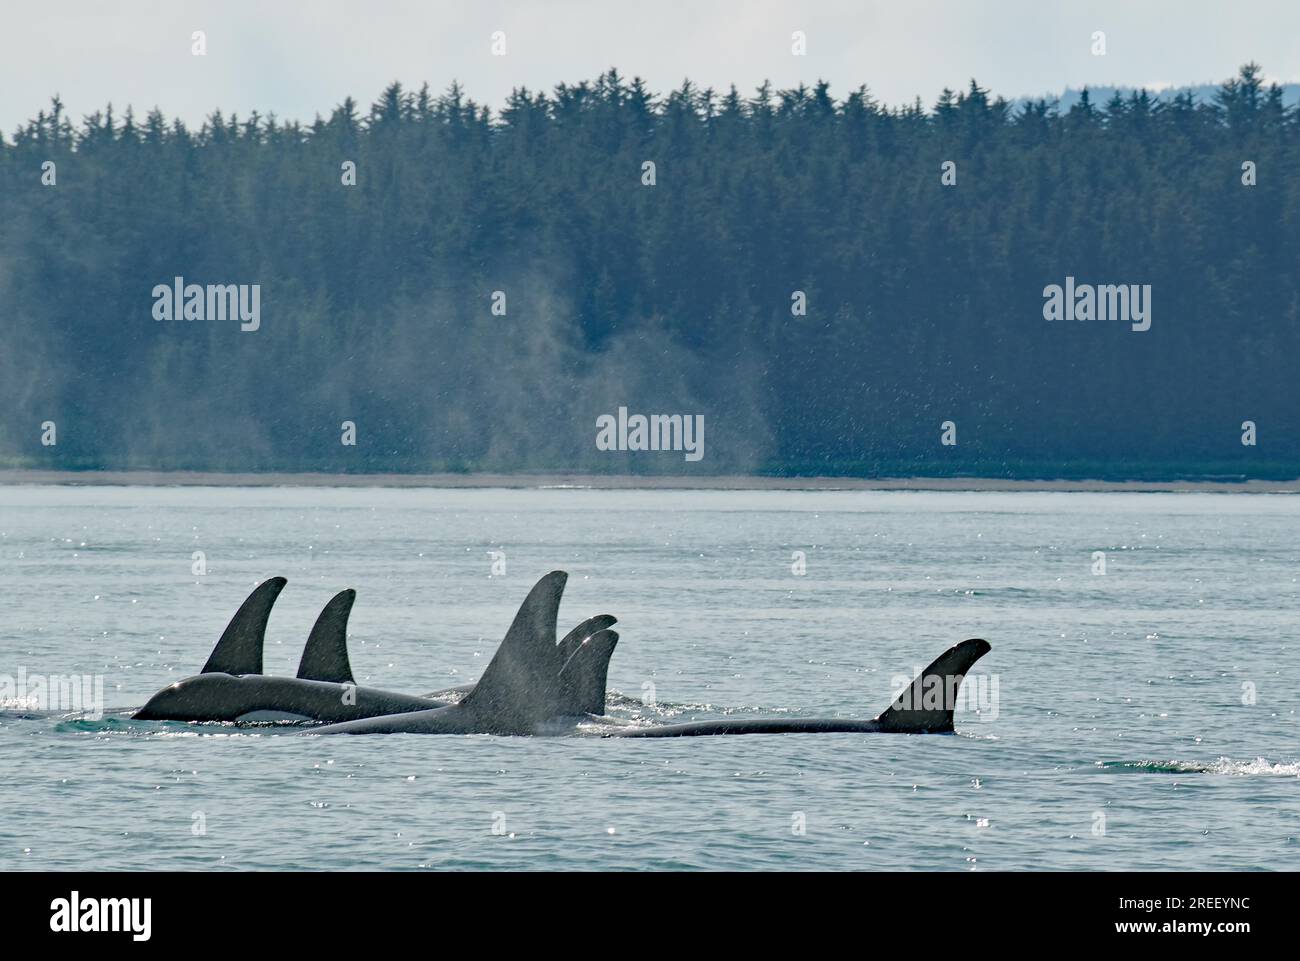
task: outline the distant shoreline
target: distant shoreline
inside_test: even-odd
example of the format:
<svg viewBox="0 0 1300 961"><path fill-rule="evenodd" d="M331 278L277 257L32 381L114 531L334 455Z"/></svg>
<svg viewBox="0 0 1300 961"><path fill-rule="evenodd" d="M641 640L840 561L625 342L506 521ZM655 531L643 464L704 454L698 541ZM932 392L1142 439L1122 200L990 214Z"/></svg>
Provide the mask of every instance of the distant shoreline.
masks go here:
<svg viewBox="0 0 1300 961"><path fill-rule="evenodd" d="M1300 493L1300 480L1193 481L1021 480L1001 478L955 477L913 477L891 478L727 476L661 476L548 473L530 474L485 473L373 474L337 474L300 472L120 471L70 471L9 469L0 471L0 485L290 487L355 487L475 489L492 488L531 489L564 487L620 490L714 490L975 491Z"/></svg>

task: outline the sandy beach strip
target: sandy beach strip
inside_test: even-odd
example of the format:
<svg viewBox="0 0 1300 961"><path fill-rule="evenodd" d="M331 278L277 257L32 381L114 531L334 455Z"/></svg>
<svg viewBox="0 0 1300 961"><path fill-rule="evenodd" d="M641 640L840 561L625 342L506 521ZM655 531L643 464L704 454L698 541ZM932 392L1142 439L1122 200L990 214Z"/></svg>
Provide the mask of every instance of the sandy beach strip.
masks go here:
<svg viewBox="0 0 1300 961"><path fill-rule="evenodd" d="M525 473L334 474L328 473L167 471L67 471L11 469L0 471L0 485L298 487L478 488L540 489L555 488L678 490L862 490L1122 492L1191 492L1300 493L1300 480L1250 480L1237 481L1203 480L1141 481L1018 479L966 477L907 477L889 478L749 476L743 475L692 476Z"/></svg>

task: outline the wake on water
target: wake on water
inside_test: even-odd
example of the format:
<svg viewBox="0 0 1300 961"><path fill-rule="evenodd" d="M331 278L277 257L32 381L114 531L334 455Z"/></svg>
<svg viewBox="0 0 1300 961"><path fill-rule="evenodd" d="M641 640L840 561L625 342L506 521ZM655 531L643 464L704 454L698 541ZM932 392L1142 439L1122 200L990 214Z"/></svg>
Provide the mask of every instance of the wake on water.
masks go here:
<svg viewBox="0 0 1300 961"><path fill-rule="evenodd" d="M0 704L0 724L46 722L54 734L169 737L184 736L229 736L272 734L281 729L296 729L311 725L293 721L223 722L142 721L133 719L130 710L112 710L93 720L83 714L34 712ZM1146 759L1095 761L1093 768L1108 773L1152 774L1291 777L1300 778L1300 761L1271 761L1263 756L1244 760L1221 756L1212 760ZM610 691L610 715L581 723L577 729L580 733L595 734L612 725L647 725L701 711L727 716L733 710L710 705L660 703L648 705L637 699ZM783 709L759 709L760 713L781 714L799 713Z"/></svg>
<svg viewBox="0 0 1300 961"><path fill-rule="evenodd" d="M1263 757L1257 757L1252 760L1236 760L1222 756L1212 761L1151 760L1098 761L1095 766L1103 771L1125 773L1154 774L1210 774L1240 776L1264 775L1269 776L1300 777L1300 762L1271 762Z"/></svg>
<svg viewBox="0 0 1300 961"><path fill-rule="evenodd" d="M290 720L182 722L134 719L135 708L117 708L106 710L101 716L92 716L87 712L34 710L25 703L0 702L0 725L15 722L47 722L54 733L77 734L89 733L144 736L217 735L272 733L281 729L300 729L315 726L315 722ZM647 702L611 689L607 697L607 715L581 722L577 729L580 733L597 734L610 727L630 725L645 726L679 720L684 716L707 715L712 718L724 718L737 714L750 714L766 716L800 716L797 709L755 706L727 707L702 703ZM465 696L463 691L439 691L436 696L448 703L456 703Z"/></svg>

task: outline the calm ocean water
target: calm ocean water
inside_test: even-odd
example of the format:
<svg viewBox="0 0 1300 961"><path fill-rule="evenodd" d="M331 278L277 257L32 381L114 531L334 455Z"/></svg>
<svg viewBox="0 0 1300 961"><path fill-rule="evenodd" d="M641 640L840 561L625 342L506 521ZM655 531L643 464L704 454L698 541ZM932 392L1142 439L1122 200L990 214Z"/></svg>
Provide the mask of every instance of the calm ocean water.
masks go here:
<svg viewBox="0 0 1300 961"><path fill-rule="evenodd" d="M0 869L514 868L891 869L1294 869L1300 866L1300 498L1285 495L851 492L724 492L0 487L0 674L102 674L108 712L102 720L0 717ZM984 702L957 715L958 736L800 735L644 740L441 737L302 738L287 730L134 722L117 714L201 666L228 618L256 581L278 573L290 578L267 632L266 672L292 675L314 616L337 589L356 587L351 658L359 683L417 694L477 678L534 579L554 568L570 571L560 629L605 610L619 616L622 639L609 671L617 715L681 719L736 713L874 717L907 676L957 640L981 635L994 645L966 683ZM492 576L492 551L505 553L506 576ZM194 551L205 553L207 575L192 575Z"/></svg>

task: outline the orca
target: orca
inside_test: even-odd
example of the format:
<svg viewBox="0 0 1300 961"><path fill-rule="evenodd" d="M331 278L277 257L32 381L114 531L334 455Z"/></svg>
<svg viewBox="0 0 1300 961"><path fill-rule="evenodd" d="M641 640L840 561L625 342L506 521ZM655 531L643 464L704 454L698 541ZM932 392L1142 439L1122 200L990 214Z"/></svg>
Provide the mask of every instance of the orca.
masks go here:
<svg viewBox="0 0 1300 961"><path fill-rule="evenodd" d="M953 713L959 688L969 668L992 648L984 639L968 639L948 649L915 678L885 711L872 720L767 718L709 720L650 726L629 726L601 732L604 737L671 737L758 734L812 733L876 733L955 734Z"/></svg>
<svg viewBox="0 0 1300 961"><path fill-rule="evenodd" d="M558 725L604 711L604 687L608 663L619 636L606 627L579 641L571 634L555 642L559 603L568 577L564 571L552 571L539 580L526 597L503 640L475 687L454 705L415 712L329 725L314 730L318 733L441 733L536 734L555 729Z"/></svg>
<svg viewBox="0 0 1300 961"><path fill-rule="evenodd" d="M322 610L311 631L295 678L262 675L262 652L269 611L287 581L278 577L269 579L252 592L226 628L200 674L178 681L161 690L133 715L136 720L170 720L203 722L296 721L342 721L382 714L427 709L431 703L427 698L361 687L353 679L346 647L347 622L357 593L350 589L338 593Z"/></svg>
<svg viewBox="0 0 1300 961"><path fill-rule="evenodd" d="M259 585L242 605L222 635L200 674L180 680L159 691L133 715L134 719L203 722L341 722L448 706L468 696L475 685L453 688L425 696L404 694L356 685L347 652L347 624L357 592L350 589L338 593L319 614L306 643L296 678L262 675L262 652L269 611L287 581L277 576ZM560 644L571 655L590 650L591 656L575 658L565 710L580 714L595 704L597 684L602 712L609 656L613 653L606 628L617 620L610 615L598 615L579 624Z"/></svg>
<svg viewBox="0 0 1300 961"><path fill-rule="evenodd" d="M602 680L618 635L605 629L568 652L549 640L554 637L559 600L567 575L559 571L548 574L533 588L476 687L457 705L323 726L304 733L314 735L403 733L426 734L477 734L549 736L597 733L607 737L671 737L717 735L848 732L881 733L952 734L956 694L969 668L992 648L984 639L968 639L944 652L912 682L884 712L870 720L830 719L729 719L650 726L628 725L591 732L580 729L581 722L593 720L594 711L574 712L579 703L590 707L593 698L582 677L603 657ZM583 688L583 697L574 696L577 688Z"/></svg>

